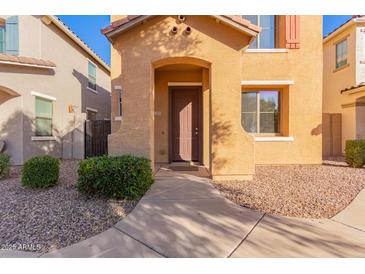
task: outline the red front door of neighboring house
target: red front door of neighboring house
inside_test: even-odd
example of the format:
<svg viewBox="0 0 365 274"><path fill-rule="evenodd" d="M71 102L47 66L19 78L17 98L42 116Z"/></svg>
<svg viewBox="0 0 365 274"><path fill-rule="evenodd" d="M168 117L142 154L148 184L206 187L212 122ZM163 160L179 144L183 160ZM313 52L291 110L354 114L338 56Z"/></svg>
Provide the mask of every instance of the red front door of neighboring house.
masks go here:
<svg viewBox="0 0 365 274"><path fill-rule="evenodd" d="M200 100L201 93L200 88L194 87L177 87L175 88L171 88L170 102L171 108L170 134L172 135L170 139L170 150L171 148L170 157L171 161L189 161L200 162L201 129Z"/></svg>

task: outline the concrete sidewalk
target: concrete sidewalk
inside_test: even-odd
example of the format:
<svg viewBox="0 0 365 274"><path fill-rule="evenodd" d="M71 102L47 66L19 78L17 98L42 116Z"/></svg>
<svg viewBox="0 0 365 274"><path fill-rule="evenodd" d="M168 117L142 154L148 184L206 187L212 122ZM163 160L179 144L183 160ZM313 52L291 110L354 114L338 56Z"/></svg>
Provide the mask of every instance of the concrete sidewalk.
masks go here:
<svg viewBox="0 0 365 274"><path fill-rule="evenodd" d="M315 220L272 216L238 206L224 198L220 194L210 183L209 179L161 169L156 175L155 183L130 214L107 231L74 245L43 255L43 257L365 257L365 227L363 213L365 209L365 190L342 212L332 219Z"/></svg>

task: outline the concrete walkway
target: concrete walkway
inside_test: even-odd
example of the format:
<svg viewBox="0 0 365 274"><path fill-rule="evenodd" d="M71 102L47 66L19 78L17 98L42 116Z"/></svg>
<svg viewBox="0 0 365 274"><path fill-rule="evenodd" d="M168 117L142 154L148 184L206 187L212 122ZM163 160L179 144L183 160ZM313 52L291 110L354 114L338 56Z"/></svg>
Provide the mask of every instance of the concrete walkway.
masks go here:
<svg viewBox="0 0 365 274"><path fill-rule="evenodd" d="M199 177L189 174L183 174L162 169L157 173L155 183L130 214L110 229L96 236L71 246L43 255L45 257L365 257L365 225L364 221L365 203L365 190L362 191L349 207L332 219L316 220L280 217L265 214L238 206L222 197L218 191L210 184L209 179Z"/></svg>

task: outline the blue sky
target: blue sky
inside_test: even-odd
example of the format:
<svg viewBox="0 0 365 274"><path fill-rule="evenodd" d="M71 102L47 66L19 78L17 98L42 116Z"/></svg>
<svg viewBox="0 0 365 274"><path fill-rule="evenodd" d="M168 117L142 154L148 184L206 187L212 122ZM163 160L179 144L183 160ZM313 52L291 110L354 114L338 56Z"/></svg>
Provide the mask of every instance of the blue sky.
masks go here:
<svg viewBox="0 0 365 274"><path fill-rule="evenodd" d="M90 15L68 15L64 16L57 16L88 45L100 56L110 65L110 45L108 41L105 36L100 33L100 29L101 29L109 25L110 20L110 16ZM342 15L344 16L323 16L323 34L325 35L348 20L351 16Z"/></svg>

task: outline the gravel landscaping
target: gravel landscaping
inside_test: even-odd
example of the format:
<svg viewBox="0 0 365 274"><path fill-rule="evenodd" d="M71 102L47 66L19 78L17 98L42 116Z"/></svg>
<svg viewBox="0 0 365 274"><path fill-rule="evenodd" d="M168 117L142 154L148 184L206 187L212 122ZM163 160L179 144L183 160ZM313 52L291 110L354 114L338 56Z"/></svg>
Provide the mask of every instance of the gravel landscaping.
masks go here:
<svg viewBox="0 0 365 274"><path fill-rule="evenodd" d="M325 160L322 165L259 166L256 167L256 174L253 181L237 181L213 182L214 186L221 191L224 196L236 203L242 206L259 210L263 212L280 215L309 218L328 218L333 216L345 208L365 186L365 168L349 168L342 158L332 158L334 159Z"/></svg>
<svg viewBox="0 0 365 274"><path fill-rule="evenodd" d="M46 252L73 244L97 234L107 229L120 220L134 208L136 201L108 200L95 197L88 197L79 193L75 185L77 178L78 161L62 161L61 165L59 182L57 186L42 190L33 190L22 187L20 183L20 167L13 167L10 179L0 180L0 249L19 249L26 251Z"/></svg>

